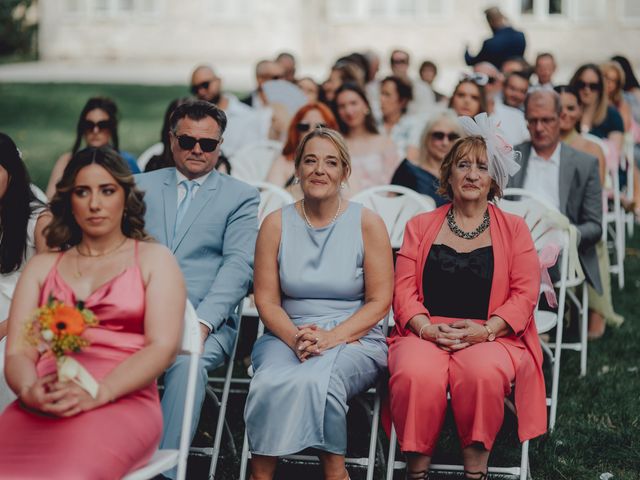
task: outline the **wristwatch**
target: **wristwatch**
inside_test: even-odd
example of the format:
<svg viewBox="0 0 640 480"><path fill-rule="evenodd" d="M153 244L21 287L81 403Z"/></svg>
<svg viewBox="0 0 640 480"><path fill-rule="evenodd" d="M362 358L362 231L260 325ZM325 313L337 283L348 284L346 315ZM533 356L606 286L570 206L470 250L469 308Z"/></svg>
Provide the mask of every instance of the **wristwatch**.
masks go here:
<svg viewBox="0 0 640 480"><path fill-rule="evenodd" d="M496 339L496 336L492 329L486 324L484 326L488 333L487 341L492 342Z"/></svg>

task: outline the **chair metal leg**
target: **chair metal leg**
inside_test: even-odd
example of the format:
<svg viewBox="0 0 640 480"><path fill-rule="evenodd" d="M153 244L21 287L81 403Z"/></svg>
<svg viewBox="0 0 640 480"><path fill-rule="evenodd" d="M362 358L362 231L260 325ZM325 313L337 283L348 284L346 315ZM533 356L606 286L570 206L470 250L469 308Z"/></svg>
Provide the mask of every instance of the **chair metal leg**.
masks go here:
<svg viewBox="0 0 640 480"><path fill-rule="evenodd" d="M377 444L380 407L380 396L377 390L374 397L374 404L372 412L372 416L370 434L369 454L368 459L366 480L373 480L375 468L376 450Z"/></svg>
<svg viewBox="0 0 640 480"><path fill-rule="evenodd" d="M527 439L522 445L521 453L520 476L520 480L527 480L529 477L529 457L528 459L529 442Z"/></svg>
<svg viewBox="0 0 640 480"><path fill-rule="evenodd" d="M387 464L386 480L393 480L394 471L395 463L395 456L397 439L395 427L392 423L391 428L391 432L389 442L389 452Z"/></svg>
<svg viewBox="0 0 640 480"><path fill-rule="evenodd" d="M585 283L583 286L582 295L581 324L581 331L580 338L581 336L580 367L580 376L586 376L587 370L587 360L588 326L588 289Z"/></svg>
<svg viewBox="0 0 640 480"><path fill-rule="evenodd" d="M220 452L220 447L224 428L226 421L226 412L231 384L231 379L233 371L234 361L238 344L239 334L237 334L235 339L233 348L228 363L223 390L219 409L211 461L209 472L209 479L214 479L217 466L218 459ZM237 331L239 332L240 325Z"/></svg>
<svg viewBox="0 0 640 480"><path fill-rule="evenodd" d="M248 439L247 434L245 429L243 444L241 459L240 464L240 473L239 480L246 480L247 469L249 456L248 445Z"/></svg>
<svg viewBox="0 0 640 480"><path fill-rule="evenodd" d="M184 480L186 477L187 464L189 448L191 441L190 435L194 406L194 397L192 396L186 403L183 418L182 429L180 439L179 456L177 472L177 480ZM190 363L187 384L187 391L191 391L195 392L195 388L198 372L198 355L192 354L190 357Z"/></svg>

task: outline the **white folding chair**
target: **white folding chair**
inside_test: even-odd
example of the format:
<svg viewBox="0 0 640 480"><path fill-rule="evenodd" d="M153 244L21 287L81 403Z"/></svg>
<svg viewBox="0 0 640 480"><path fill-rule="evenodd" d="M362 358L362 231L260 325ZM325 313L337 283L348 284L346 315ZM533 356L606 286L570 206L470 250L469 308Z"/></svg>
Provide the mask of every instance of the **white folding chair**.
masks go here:
<svg viewBox="0 0 640 480"><path fill-rule="evenodd" d="M381 216L387 228L393 249L400 249L402 242L406 223L417 214L427 212L435 209L435 203L433 199L425 195L420 194L408 188L394 185L387 185L369 188L351 197L351 201L361 203Z"/></svg>
<svg viewBox="0 0 640 480"><path fill-rule="evenodd" d="M282 151L282 143L271 140L266 140L246 145L235 152L229 158L232 176L246 182L259 182L264 181L273 162Z"/></svg>
<svg viewBox="0 0 640 480"><path fill-rule="evenodd" d="M557 212L552 216L554 224L561 228L563 222L568 224L570 228L566 228L569 237L568 248L566 278L562 278L553 285L560 290L565 282L566 297L578 308L579 318L579 342L568 342L562 341L561 348L580 352L580 376L586 375L587 359L588 299L588 290L586 286L586 279L579 261L577 231L564 216L544 200L526 190L517 188L509 188L504 191L504 199L500 203L508 212L511 205L514 213L524 216L526 209L526 202L523 203L524 207L516 208L514 203L507 203L507 198L514 197L528 200L531 199L546 207L550 211ZM581 286L582 294L580 300L573 290ZM555 348L555 342L550 342L549 347ZM531 235L538 235L534 230ZM532 225L528 226L532 231ZM526 216L525 220L529 224Z"/></svg>
<svg viewBox="0 0 640 480"><path fill-rule="evenodd" d="M636 147L632 132L627 132L624 137L624 155L626 159L627 182L625 191L625 195L629 203L633 201L635 190L638 186L635 185L635 178L634 176L636 167L634 147ZM626 215L627 235L632 236L634 232L635 218L634 212L628 212Z"/></svg>
<svg viewBox="0 0 640 480"><path fill-rule="evenodd" d="M556 332L555 346L552 350L548 343L541 339L541 346L551 363L552 376L551 383L551 394L547 399L547 404L550 408L549 421L549 430L554 429L557 414L558 394L562 339L564 326L564 316L567 294L567 286L571 279L569 273L570 258L575 258L574 263L580 263L577 259L577 232L575 226L571 225L568 219L562 215L554 208L544 204L532 196L528 197L517 189L505 189L505 196L525 196L526 200L514 200L502 199L499 203L499 207L506 211L523 217L529 228L536 248L539 253L545 248L556 244L560 250L560 267L559 271L560 279L555 283L558 289L556 310L539 310L537 306L534 315L537 329L539 334L544 334L555 328Z"/></svg>
<svg viewBox="0 0 640 480"><path fill-rule="evenodd" d="M607 161L605 172L605 183L603 187L603 205L602 228L602 238L605 243L613 252L614 261L610 262L609 273L617 275L619 289L624 288L624 261L626 244L625 237L625 214L622 208L619 178L618 165L610 166ZM609 145L600 138L590 134L584 134L584 137L600 146L607 158L609 151ZM610 198L613 202L610 210L609 202ZM607 241L610 235L612 241Z"/></svg>
<svg viewBox="0 0 640 480"><path fill-rule="evenodd" d="M356 397L361 398L364 394L373 395L373 404L369 412L371 424L370 432L368 457L345 457L345 464L353 466L366 467L367 471L366 480L373 480L375 465L376 450L378 446L378 432L381 401L380 395L378 387L374 387ZM241 459L239 480L246 480L248 461L251 456L248 447L248 437L245 428L242 454ZM317 457L306 455L295 454L278 457L281 459L304 463L318 463ZM389 313L379 322L385 336L387 336L388 330ZM260 321L258 329L258 339L264 332L264 324ZM254 375L251 366L248 372L250 376ZM361 404L364 404L366 409L366 400L362 400Z"/></svg>
<svg viewBox="0 0 640 480"><path fill-rule="evenodd" d="M199 324L196 311L187 299L185 310L185 318L182 345L182 352L190 355L187 386L185 393L186 398L179 449L164 449L156 451L148 464L126 475L122 480L143 480L150 479L178 465L177 480L184 480L186 476L187 462L189 449L191 424L195 398L195 392L201 344Z"/></svg>
<svg viewBox="0 0 640 480"><path fill-rule="evenodd" d="M149 161L153 156L162 154L164 150L164 146L162 142L159 142L152 145L145 150L140 155L137 160L137 165L141 172L143 172L146 166Z"/></svg>

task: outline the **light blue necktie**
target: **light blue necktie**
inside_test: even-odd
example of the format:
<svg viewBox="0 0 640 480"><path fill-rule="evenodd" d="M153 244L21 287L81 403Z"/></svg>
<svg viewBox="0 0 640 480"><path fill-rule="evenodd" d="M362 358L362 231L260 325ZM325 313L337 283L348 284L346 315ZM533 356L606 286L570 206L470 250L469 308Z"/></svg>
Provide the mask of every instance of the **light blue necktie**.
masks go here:
<svg viewBox="0 0 640 480"><path fill-rule="evenodd" d="M177 211L175 224L174 231L174 239L175 241L175 236L184 217L189 207L192 200L194 188L198 185L196 181L190 180L182 180L179 185L183 185L186 191L184 196L179 205Z"/></svg>

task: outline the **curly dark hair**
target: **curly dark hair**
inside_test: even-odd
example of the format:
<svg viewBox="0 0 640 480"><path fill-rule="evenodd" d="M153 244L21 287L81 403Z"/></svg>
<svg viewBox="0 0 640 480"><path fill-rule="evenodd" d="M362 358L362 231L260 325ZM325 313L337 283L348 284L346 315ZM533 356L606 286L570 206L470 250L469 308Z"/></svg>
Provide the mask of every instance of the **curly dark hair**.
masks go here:
<svg viewBox="0 0 640 480"><path fill-rule="evenodd" d="M125 206L121 223L122 233L127 237L139 240L146 240L151 239L144 229L144 217L146 206L143 199L144 193L137 188L126 162L122 158L115 150L108 146L85 148L74 155L65 169L62 177L56 186L56 192L50 203L50 211L54 217L44 232L47 244L51 248L66 250L76 245L81 241L83 232L73 217L71 206L71 196L78 173L81 169L92 164L100 165L109 173L124 190L125 200Z"/></svg>

